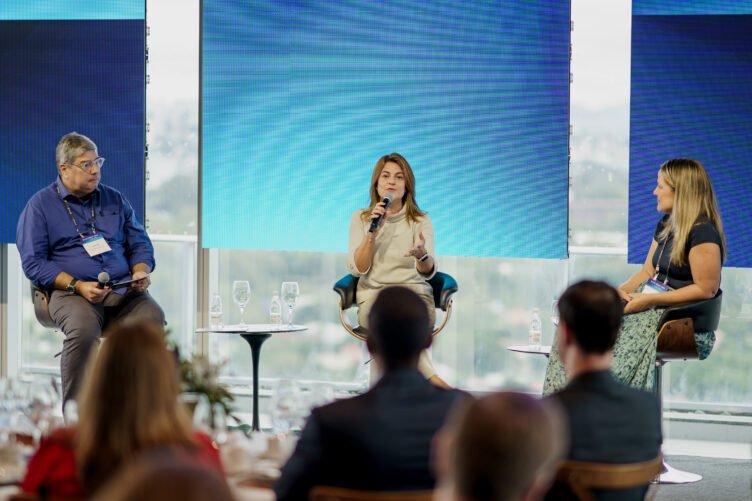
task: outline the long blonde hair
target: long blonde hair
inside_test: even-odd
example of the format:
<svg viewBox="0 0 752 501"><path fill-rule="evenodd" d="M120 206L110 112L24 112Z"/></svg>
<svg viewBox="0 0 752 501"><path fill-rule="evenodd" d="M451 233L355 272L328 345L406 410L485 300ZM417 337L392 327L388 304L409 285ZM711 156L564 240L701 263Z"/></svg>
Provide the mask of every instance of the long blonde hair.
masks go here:
<svg viewBox="0 0 752 501"><path fill-rule="evenodd" d="M674 192L673 208L666 225L659 235L660 240L664 240L673 234L673 244L670 256L670 262L678 266L686 264L685 252L690 232L698 222L707 221L714 225L721 239L721 257L725 261L725 238L721 219L711 181L704 166L697 160L686 158L678 158L667 161L661 166L660 171L666 183Z"/></svg>
<svg viewBox="0 0 752 501"><path fill-rule="evenodd" d="M419 218L425 216L425 212L421 211L415 199L415 178L412 170L407 160L401 155L397 153L393 153L383 156L377 161L372 174L370 192L370 206L361 212L361 218L364 222L370 220L370 215L375 205L382 201L378 193L378 182L385 164L391 162L399 165L404 176L405 184L405 193L403 197L402 202L405 208L407 220L411 222L417 222Z"/></svg>
<svg viewBox="0 0 752 501"><path fill-rule="evenodd" d="M90 494L101 486L123 463L145 450L156 446L173 445L192 447L197 446L187 412L178 401L179 385L177 363L167 348L163 330L150 323L140 322L117 326L109 331L99 353L93 353L79 400L80 414L76 436L76 455L78 475L84 490Z"/></svg>

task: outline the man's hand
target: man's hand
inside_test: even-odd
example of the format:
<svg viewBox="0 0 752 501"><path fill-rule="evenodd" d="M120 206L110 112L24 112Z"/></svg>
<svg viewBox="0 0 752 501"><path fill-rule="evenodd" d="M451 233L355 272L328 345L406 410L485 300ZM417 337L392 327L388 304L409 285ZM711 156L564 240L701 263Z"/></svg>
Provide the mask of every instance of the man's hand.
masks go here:
<svg viewBox="0 0 752 501"><path fill-rule="evenodd" d="M132 278L138 281L131 284L130 288L134 291L139 292L143 292L147 290L151 283L150 276L148 272L142 270L138 270L133 273Z"/></svg>
<svg viewBox="0 0 752 501"><path fill-rule="evenodd" d="M110 288L97 288L97 282L86 282L80 281L75 284L76 292L91 303L95 304L100 303L104 300L107 295L111 292Z"/></svg>

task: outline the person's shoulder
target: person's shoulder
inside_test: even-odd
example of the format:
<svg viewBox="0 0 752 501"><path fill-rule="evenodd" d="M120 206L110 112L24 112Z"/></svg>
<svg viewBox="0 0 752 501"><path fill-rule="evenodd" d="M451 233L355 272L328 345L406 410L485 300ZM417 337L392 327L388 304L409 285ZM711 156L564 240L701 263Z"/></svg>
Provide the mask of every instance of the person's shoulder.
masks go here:
<svg viewBox="0 0 752 501"><path fill-rule="evenodd" d="M421 211L421 214L417 216L417 222L427 224L432 224L432 221L428 213L426 212Z"/></svg>
<svg viewBox="0 0 752 501"><path fill-rule="evenodd" d="M212 439L209 435L196 429L193 433L193 439L198 443L198 448L202 450L209 449L213 449L218 450L216 443Z"/></svg>
<svg viewBox="0 0 752 501"><path fill-rule="evenodd" d="M723 253L723 240L715 224L711 221L707 219L701 219L696 222L690 230L688 238L688 250L700 244L710 243L718 245Z"/></svg>
<svg viewBox="0 0 752 501"><path fill-rule="evenodd" d="M363 213L368 210L368 207L364 208L359 208L354 211L351 216L351 220L352 222L359 221L363 222L362 215Z"/></svg>
<svg viewBox="0 0 752 501"><path fill-rule="evenodd" d="M692 231L699 230L709 230L717 233L718 231L716 225L710 220L706 218L701 218L696 221L692 228Z"/></svg>
<svg viewBox="0 0 752 501"><path fill-rule="evenodd" d="M660 405L658 398L655 394L646 390L635 388L623 383L619 382L623 392L630 397L633 401L642 403L649 406L656 406L656 407Z"/></svg>
<svg viewBox="0 0 752 501"><path fill-rule="evenodd" d="M35 192L28 200L27 205L42 204L47 203L50 198L57 196L55 189L55 182L52 182Z"/></svg>
<svg viewBox="0 0 752 501"><path fill-rule="evenodd" d="M40 443L40 448L70 449L72 450L75 445L75 439L77 431L76 427L61 427L53 430L45 437L43 437Z"/></svg>
<svg viewBox="0 0 752 501"><path fill-rule="evenodd" d="M125 199L125 196L117 189L111 186L101 183L100 183L97 189L99 190L102 195L118 197L118 198Z"/></svg>

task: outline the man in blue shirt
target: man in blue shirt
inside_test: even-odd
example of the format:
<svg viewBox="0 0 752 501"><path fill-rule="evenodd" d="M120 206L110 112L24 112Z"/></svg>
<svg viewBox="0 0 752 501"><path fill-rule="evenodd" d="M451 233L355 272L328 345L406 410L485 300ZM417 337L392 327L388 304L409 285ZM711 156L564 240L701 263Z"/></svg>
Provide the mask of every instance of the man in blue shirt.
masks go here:
<svg viewBox="0 0 752 501"><path fill-rule="evenodd" d="M72 132L62 137L56 149L56 158L59 176L52 184L37 192L28 202L18 221L17 244L25 274L35 284L50 291L49 311L52 318L65 335L61 360L61 369L64 401L75 399L91 348L98 342L103 328L110 322L136 317L164 325L164 313L147 291L150 284L150 274L155 265L153 247L144 227L136 218L133 208L120 192L100 183L104 158L98 156L97 146L88 137ZM138 280L130 285L113 289L97 283L100 272L106 272L113 284L133 278Z"/></svg>

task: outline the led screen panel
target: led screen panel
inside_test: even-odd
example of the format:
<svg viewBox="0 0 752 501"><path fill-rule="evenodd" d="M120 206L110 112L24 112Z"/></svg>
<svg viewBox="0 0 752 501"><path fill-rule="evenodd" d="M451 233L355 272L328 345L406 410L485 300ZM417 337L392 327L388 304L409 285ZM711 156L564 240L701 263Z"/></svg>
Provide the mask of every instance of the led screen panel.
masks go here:
<svg viewBox="0 0 752 501"><path fill-rule="evenodd" d="M728 256L725 266L746 267L752 266L752 173L752 87L752 1L728 2L659 2L636 0L633 4L631 98L629 238L629 261L636 264L644 261L656 224L661 215L656 210L655 198L652 194L660 165L669 158L688 157L699 159L708 170L716 192L726 235Z"/></svg>
<svg viewBox="0 0 752 501"><path fill-rule="evenodd" d="M145 77L145 1L88 2L52 1L19 2L10 0L0 5L0 59L4 62L0 76L0 168L0 243L14 243L18 217L32 194L56 179L55 146L64 133L75 131L85 134L97 143L100 155L106 157L102 182L119 189L130 200L140 220L144 220Z"/></svg>
<svg viewBox="0 0 752 501"><path fill-rule="evenodd" d="M207 247L343 252L347 247L349 218L354 210L367 206L371 172L379 156L397 151L406 157L415 171L417 201L433 218L439 255L457 255L565 258L567 252L570 5L561 1L492 1L276 2L203 0L202 11L202 246Z"/></svg>

